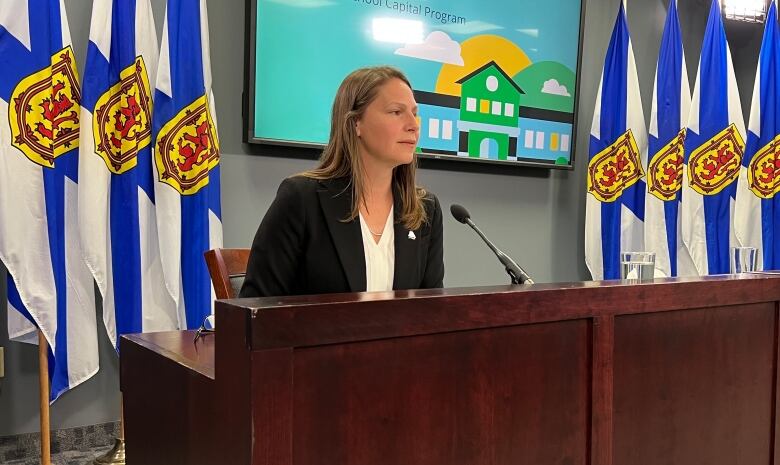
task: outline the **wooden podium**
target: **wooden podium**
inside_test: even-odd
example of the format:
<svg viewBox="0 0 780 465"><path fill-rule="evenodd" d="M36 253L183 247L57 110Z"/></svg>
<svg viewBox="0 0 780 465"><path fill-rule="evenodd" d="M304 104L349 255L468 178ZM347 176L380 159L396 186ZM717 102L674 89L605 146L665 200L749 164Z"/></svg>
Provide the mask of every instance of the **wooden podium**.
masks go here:
<svg viewBox="0 0 780 465"><path fill-rule="evenodd" d="M634 285L618 281L313 296L230 300L217 302L217 332L193 344L194 332L172 332L126 336L121 341L121 371L128 464L333 465L477 465L780 464L778 416L778 304L780 300L780 277L756 274L688 279L669 279Z"/></svg>

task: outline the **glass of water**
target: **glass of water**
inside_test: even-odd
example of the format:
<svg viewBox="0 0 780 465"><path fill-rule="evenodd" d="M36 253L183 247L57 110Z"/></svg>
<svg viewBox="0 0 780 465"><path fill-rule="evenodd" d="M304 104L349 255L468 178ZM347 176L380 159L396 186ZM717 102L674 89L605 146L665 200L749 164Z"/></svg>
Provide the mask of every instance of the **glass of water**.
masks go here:
<svg viewBox="0 0 780 465"><path fill-rule="evenodd" d="M654 276L655 262L655 253L642 251L625 251L620 253L620 261L621 279L635 281L645 281L652 280Z"/></svg>
<svg viewBox="0 0 780 465"><path fill-rule="evenodd" d="M756 271L757 254L755 247L730 247L730 274L736 274Z"/></svg>

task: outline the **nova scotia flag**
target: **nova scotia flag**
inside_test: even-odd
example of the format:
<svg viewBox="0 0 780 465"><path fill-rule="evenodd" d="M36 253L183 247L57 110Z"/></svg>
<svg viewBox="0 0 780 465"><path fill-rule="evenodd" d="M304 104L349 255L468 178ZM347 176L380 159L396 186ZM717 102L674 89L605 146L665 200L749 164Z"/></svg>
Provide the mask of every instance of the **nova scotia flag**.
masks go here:
<svg viewBox="0 0 780 465"><path fill-rule="evenodd" d="M670 3L662 37L655 79L649 134L649 153L646 174L648 189L645 209L645 236L646 250L656 253L656 273L665 276L689 276L698 274L680 236L680 207L684 153L684 129L687 123L691 99L677 10L677 0Z"/></svg>
<svg viewBox="0 0 780 465"><path fill-rule="evenodd" d="M94 276L103 297L103 319L110 339L118 350L118 336L123 334L176 329L178 325L175 304L165 287L159 253L157 224L154 193L152 127L152 97L158 58L157 38L149 0L103 0L94 2L84 75L79 166L79 203L81 235L86 261Z"/></svg>
<svg viewBox="0 0 780 465"><path fill-rule="evenodd" d="M155 190L162 262L167 289L177 304L180 328L197 328L212 311L214 296L213 290L203 255L205 251L222 246L222 230L220 192L220 160L210 64L206 0L168 0L158 69L153 120L153 135L155 155Z"/></svg>
<svg viewBox="0 0 780 465"><path fill-rule="evenodd" d="M591 131L587 179L585 241L585 259L594 280L620 278L620 251L643 251L644 241L645 187L643 162L647 152L647 136L642 109L635 63L623 3L621 2L607 52L597 98Z"/></svg>
<svg viewBox="0 0 780 465"><path fill-rule="evenodd" d="M718 0L713 0L705 32L686 133L681 212L683 240L700 275L729 273L729 247L737 244L732 225L737 182L743 155L745 128L732 61L723 26Z"/></svg>
<svg viewBox="0 0 780 465"><path fill-rule="evenodd" d="M780 184L780 165L777 160L780 149L780 34L778 30L776 1L772 1L766 20L762 44L759 56L754 87L746 148L738 180L734 224L736 236L742 245L755 247L758 253L757 264L758 269L775 270L780 269L780 245L774 235L780 232L780 199L777 195Z"/></svg>
<svg viewBox="0 0 780 465"><path fill-rule="evenodd" d="M98 359L95 304L92 277L84 264L79 240L77 203L80 87L63 0L3 0L0 4L0 118L3 122L0 126L0 258L9 272L9 332L12 337L29 335L17 311L41 330L49 345L50 399L55 400L63 393L91 377L98 371Z"/></svg>

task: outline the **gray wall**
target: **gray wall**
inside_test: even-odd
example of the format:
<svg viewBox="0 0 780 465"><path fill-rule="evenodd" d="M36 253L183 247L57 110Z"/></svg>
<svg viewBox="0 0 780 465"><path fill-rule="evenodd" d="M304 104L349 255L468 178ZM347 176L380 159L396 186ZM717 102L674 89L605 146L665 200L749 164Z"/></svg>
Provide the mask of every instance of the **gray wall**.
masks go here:
<svg viewBox="0 0 780 465"><path fill-rule="evenodd" d="M422 161L418 181L437 194L446 209L452 202L465 204L484 231L540 283L589 279L583 256L584 193L589 129L603 60L619 0L587 0L587 5L579 91L579 112L576 143L576 169L572 171L517 170L509 173L490 170L474 173ZM243 44L244 6L243 0L209 0L212 67L222 154L222 188L224 237L226 247L248 247L258 224L274 196L280 179L312 166L315 154L301 150L269 146L249 147L241 143L242 129ZM5 311L0 309L0 345L6 346L6 377L0 380L0 436L37 431L37 348L6 341ZM119 414L118 361L103 333L101 337L101 371L92 379L62 397L51 409L53 429L117 420ZM445 220L445 285L449 287L501 284L508 281L502 269L472 232L447 216ZM668 0L629 0L628 12L646 115L649 119L653 74ZM739 27L729 24L727 28L747 115L761 31L760 25ZM681 0L680 11L690 78L693 84L709 0ZM91 1L65 0L77 57L83 63L88 32ZM163 0L152 0L159 31L163 16ZM5 302L4 278L0 287L0 302Z"/></svg>

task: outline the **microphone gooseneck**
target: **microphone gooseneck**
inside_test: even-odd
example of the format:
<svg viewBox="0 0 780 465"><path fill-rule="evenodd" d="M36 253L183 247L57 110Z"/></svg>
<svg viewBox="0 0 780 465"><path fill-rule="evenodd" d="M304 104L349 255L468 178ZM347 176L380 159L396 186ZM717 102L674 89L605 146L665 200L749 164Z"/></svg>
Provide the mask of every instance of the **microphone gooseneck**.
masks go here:
<svg viewBox="0 0 780 465"><path fill-rule="evenodd" d="M499 249L490 241L471 219L470 215L466 208L458 204L452 204L450 208L451 213L458 222L469 225L482 239L485 243L494 253L505 268L506 272L510 275L511 280L513 284L534 284L534 282L530 277L514 260Z"/></svg>

